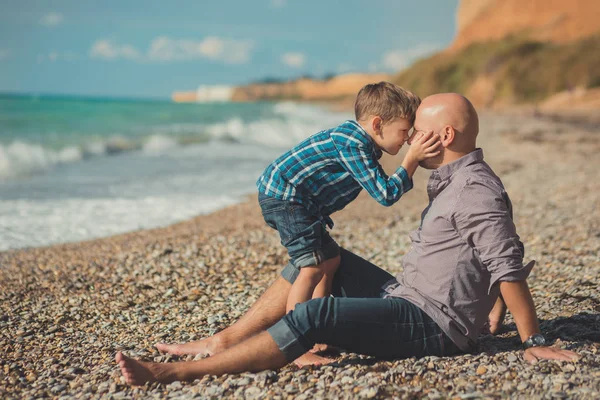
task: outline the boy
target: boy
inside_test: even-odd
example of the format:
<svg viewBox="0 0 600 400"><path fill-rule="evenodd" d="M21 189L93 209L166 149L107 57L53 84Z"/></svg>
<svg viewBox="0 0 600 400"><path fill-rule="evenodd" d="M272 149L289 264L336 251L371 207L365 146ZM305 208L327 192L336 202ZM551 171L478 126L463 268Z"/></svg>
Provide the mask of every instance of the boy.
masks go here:
<svg viewBox="0 0 600 400"><path fill-rule="evenodd" d="M378 161L383 151L395 156L408 138L420 100L416 95L388 82L367 85L359 91L355 104L355 121L347 121L335 128L322 131L306 139L269 165L257 182L260 206L266 223L279 232L282 244L287 248L291 260L281 274L298 274L288 296L286 312L293 310L296 304L315 298L328 296L331 292L332 280L340 261L339 247L329 234L326 227L333 228L331 214L342 209L357 197L363 188L382 205L391 206L406 192L412 188L412 177L420 161L438 155L439 139L431 133L415 138L401 166L388 178ZM318 362L318 357L307 353L295 362L300 365Z"/></svg>

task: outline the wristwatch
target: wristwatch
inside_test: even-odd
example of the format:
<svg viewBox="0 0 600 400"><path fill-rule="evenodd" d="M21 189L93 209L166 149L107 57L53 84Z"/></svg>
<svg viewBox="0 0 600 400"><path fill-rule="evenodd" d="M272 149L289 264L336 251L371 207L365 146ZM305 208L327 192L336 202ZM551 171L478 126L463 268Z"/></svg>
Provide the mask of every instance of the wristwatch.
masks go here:
<svg viewBox="0 0 600 400"><path fill-rule="evenodd" d="M547 340L546 339L542 334L536 333L531 336L522 343L523 349L527 349L533 347L545 346L547 344Z"/></svg>

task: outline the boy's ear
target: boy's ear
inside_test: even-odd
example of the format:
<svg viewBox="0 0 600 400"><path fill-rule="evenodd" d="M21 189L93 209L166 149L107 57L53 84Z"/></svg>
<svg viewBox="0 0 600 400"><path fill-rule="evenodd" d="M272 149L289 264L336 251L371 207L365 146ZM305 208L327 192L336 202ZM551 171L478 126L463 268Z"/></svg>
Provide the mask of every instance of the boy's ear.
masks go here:
<svg viewBox="0 0 600 400"><path fill-rule="evenodd" d="M452 126L447 125L444 128L440 133L440 141L444 147L447 147L451 145L454 141L456 134L456 132Z"/></svg>
<svg viewBox="0 0 600 400"><path fill-rule="evenodd" d="M374 116L372 120L372 128L374 132L378 135L382 134L381 133L382 127L382 121L381 117L377 116Z"/></svg>

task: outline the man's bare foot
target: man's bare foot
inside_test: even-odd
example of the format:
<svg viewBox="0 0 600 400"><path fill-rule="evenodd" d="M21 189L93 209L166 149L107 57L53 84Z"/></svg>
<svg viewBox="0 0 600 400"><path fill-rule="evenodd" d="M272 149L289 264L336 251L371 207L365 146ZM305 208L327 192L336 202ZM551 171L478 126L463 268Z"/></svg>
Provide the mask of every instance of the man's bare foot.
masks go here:
<svg viewBox="0 0 600 400"><path fill-rule="evenodd" d="M308 352L295 360L294 362L298 367L302 367L310 365L323 365L331 363L336 360L324 357Z"/></svg>
<svg viewBox="0 0 600 400"><path fill-rule="evenodd" d="M214 336L200 340L179 344L174 344L158 343L154 346L161 352L174 355L196 355L200 354L204 355L211 356L226 349L227 347L219 336Z"/></svg>
<svg viewBox="0 0 600 400"><path fill-rule="evenodd" d="M143 385L148 382L155 382L168 383L174 381L176 379L173 373L173 365L148 362L143 362L130 358L119 352L117 352L115 359L120 368L123 375L126 381L129 385Z"/></svg>
<svg viewBox="0 0 600 400"><path fill-rule="evenodd" d="M496 302L493 308L488 317L489 331L493 335L494 335L500 332L503 326L503 322L506 315L507 309L506 305L501 297L499 297Z"/></svg>

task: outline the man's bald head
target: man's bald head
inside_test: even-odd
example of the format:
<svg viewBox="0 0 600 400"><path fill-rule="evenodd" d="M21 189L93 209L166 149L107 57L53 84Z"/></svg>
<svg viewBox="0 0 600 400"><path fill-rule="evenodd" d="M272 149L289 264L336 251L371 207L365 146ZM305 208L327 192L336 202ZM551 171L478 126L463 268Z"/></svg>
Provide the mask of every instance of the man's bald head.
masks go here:
<svg viewBox="0 0 600 400"><path fill-rule="evenodd" d="M479 122L477 112L469 100L460 94L452 93L444 93L430 96L423 99L417 111L415 123L415 131L432 131L439 135L444 149L438 157L426 161L421 165L427 168L436 168L473 151L476 147L476 139L479 129Z"/></svg>

